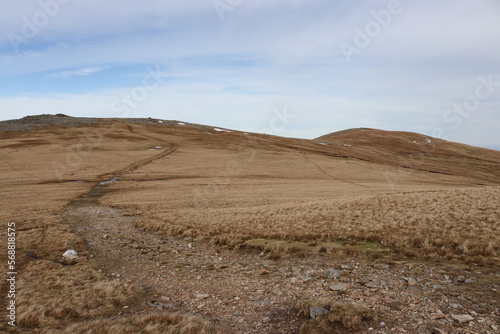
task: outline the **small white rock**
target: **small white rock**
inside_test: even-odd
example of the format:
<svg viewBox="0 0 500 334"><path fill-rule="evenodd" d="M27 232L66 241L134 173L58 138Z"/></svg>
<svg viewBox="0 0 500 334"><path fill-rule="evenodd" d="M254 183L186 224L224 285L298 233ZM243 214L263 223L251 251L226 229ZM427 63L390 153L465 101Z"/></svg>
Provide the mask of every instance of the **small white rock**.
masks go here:
<svg viewBox="0 0 500 334"><path fill-rule="evenodd" d="M63 257L68 260L73 260L77 258L78 258L78 253L74 250L68 250L63 253Z"/></svg>

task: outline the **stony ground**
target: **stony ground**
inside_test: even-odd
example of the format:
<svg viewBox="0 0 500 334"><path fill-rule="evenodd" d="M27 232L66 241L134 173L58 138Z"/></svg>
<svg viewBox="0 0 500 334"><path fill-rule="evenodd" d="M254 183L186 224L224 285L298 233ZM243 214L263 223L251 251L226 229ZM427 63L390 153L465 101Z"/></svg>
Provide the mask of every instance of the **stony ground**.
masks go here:
<svg viewBox="0 0 500 334"><path fill-rule="evenodd" d="M305 318L297 313L296 302L305 299L324 299L347 303L359 303L379 312L378 323L367 324L360 333L499 333L500 323L499 301L500 273L497 268L482 268L475 266L404 261L380 261L375 263L355 258L337 259L319 255L272 260L256 252L229 250L206 242L159 236L136 228L133 222L137 217L128 215L127 210L104 207L92 201L82 205L70 205L63 216L88 243L89 251L79 254L82 262L86 257L95 259L104 272L114 279L138 282L148 291L148 299L142 304L128 306L122 313L178 312L199 315L214 322L232 328L239 333L297 333Z"/></svg>

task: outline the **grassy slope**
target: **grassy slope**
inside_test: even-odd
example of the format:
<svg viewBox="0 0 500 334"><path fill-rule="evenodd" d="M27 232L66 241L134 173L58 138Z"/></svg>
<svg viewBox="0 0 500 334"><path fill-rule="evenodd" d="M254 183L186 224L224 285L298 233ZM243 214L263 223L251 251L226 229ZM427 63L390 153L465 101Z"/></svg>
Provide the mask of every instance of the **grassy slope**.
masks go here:
<svg viewBox="0 0 500 334"><path fill-rule="evenodd" d="M400 152L381 143L375 150L373 137L365 144L351 142L351 147L333 142L323 145L313 141L215 131L208 127L168 126L157 124L130 124L111 120L89 126L68 128L52 127L20 132L4 132L0 134L2 205L3 221L16 221L18 230L19 290L19 325L63 329L66 324L92 319L97 322L86 324L104 331L107 325L102 320L116 315L121 306L139 301L143 292L134 284L112 282L96 271L92 260L84 261L75 266L61 266L60 255L68 248L85 249L84 242L62 223L59 214L70 200L90 190L92 183L66 183L79 180L101 181L139 161L153 157L159 153L157 146L177 145L179 149L174 154L137 169L110 187L118 191L103 197L104 202L115 205L135 205L143 214L141 226L166 233L217 238L221 242L231 243L258 238L307 240L345 237L364 238L399 247L420 247L431 254L495 257L498 250L498 213L496 209L498 187L461 189L479 183L498 184L500 177L495 173L500 153L445 143L432 153ZM138 324L161 322L166 319L138 317L123 319L115 325L133 331ZM418 168L397 168L393 156L424 157ZM400 245L390 238L404 231L408 232ZM445 232L455 228L456 244L451 244ZM198 320L185 320L196 328L210 326ZM424 172L417 169L441 170L451 175ZM27 252L42 259L34 261L25 256ZM376 231L394 231L383 238ZM2 294L7 286L3 283Z"/></svg>
<svg viewBox="0 0 500 334"><path fill-rule="evenodd" d="M114 122L110 124L79 128L60 128L52 127L30 131L1 133L0 138L0 150L3 162L0 166L1 204L2 222L16 222L17 240L16 268L19 273L17 283L17 329L6 326L4 321L0 326L0 331L12 331L64 333L95 332L103 333L120 331L136 332L148 327L151 333L176 333L180 330L190 333L221 333L226 332L196 318L168 314L145 316L141 315L124 317L119 315L123 307L143 302L143 291L136 284L113 281L98 271L96 264L88 255L85 242L71 231L69 226L63 223L60 215L66 204L74 198L89 191L93 183L70 183L66 181L85 180L90 181L105 180L115 171L123 169L133 162L152 157L159 152L148 150L162 142L145 134L132 135L123 140L122 131L129 132L127 124ZM80 261L74 266L62 266L62 253L68 249L79 249ZM1 285L1 292L6 296L7 286L5 280ZM0 260L6 264L6 254L2 251ZM118 320L111 323L107 320L112 317ZM5 305L6 299L2 300L2 310Z"/></svg>

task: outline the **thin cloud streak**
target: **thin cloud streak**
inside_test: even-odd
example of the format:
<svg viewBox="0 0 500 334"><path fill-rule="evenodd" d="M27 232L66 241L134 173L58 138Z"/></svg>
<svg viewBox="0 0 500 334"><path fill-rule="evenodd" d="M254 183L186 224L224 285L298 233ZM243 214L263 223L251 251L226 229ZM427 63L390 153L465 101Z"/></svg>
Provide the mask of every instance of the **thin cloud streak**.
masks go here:
<svg viewBox="0 0 500 334"><path fill-rule="evenodd" d="M77 70L69 71L63 71L58 73L52 74L47 77L51 78L61 78L66 79L75 76L87 76L92 74L97 73L105 69L104 67L96 66L94 67L90 67L82 68Z"/></svg>

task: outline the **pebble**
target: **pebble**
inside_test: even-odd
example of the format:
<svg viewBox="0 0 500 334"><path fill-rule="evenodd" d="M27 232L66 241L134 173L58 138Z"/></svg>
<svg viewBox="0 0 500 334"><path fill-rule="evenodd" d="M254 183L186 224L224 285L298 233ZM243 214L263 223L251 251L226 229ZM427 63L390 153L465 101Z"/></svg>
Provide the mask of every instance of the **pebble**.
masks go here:
<svg viewBox="0 0 500 334"><path fill-rule="evenodd" d="M461 315L452 315L452 318L456 321L462 323L468 322L474 320L474 319L471 315L465 314Z"/></svg>
<svg viewBox="0 0 500 334"><path fill-rule="evenodd" d="M338 277L343 273L343 270L330 269L325 272L325 277L330 279Z"/></svg>
<svg viewBox="0 0 500 334"><path fill-rule="evenodd" d="M411 277L409 277L408 280L408 286L416 286L417 284L417 280L415 278Z"/></svg>
<svg viewBox="0 0 500 334"><path fill-rule="evenodd" d="M210 297L208 294L197 294L194 296L198 299L206 299Z"/></svg>
<svg viewBox="0 0 500 334"><path fill-rule="evenodd" d="M259 275L265 275L269 274L269 270L268 270L264 268L263 268L259 270Z"/></svg>
<svg viewBox="0 0 500 334"><path fill-rule="evenodd" d="M435 313L432 313L428 315L428 317L430 320L434 320L441 319L445 317L444 314L443 314L439 312Z"/></svg>
<svg viewBox="0 0 500 334"><path fill-rule="evenodd" d="M411 298L416 299L420 299L422 296L422 291L417 288L409 286L405 291L405 293L409 295Z"/></svg>
<svg viewBox="0 0 500 334"><path fill-rule="evenodd" d="M339 284L335 285L331 285L329 288L333 291L342 291L347 289L347 285L345 284Z"/></svg>

